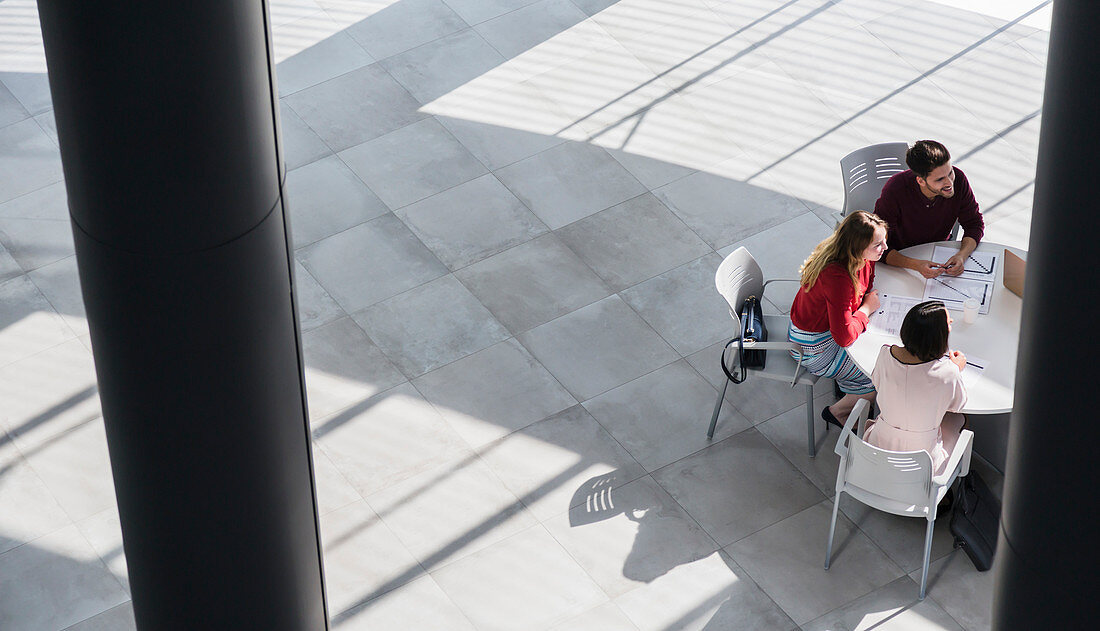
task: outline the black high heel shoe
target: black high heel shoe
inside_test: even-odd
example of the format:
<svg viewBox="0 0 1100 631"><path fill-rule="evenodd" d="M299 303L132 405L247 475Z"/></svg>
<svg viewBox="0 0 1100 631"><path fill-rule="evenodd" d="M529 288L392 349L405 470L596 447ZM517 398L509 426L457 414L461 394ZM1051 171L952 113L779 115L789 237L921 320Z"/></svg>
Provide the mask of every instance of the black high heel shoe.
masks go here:
<svg viewBox="0 0 1100 631"><path fill-rule="evenodd" d="M822 419L826 422L826 431L828 431L830 424L842 429L845 426L833 415L829 409L829 406L825 406L822 410L821 415Z"/></svg>

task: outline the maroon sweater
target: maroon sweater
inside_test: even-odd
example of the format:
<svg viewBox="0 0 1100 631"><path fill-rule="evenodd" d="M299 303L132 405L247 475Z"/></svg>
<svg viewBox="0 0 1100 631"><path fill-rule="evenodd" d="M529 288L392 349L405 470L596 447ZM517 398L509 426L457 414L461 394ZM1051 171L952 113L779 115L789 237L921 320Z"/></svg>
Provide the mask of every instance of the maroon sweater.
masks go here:
<svg viewBox="0 0 1100 631"><path fill-rule="evenodd" d="M925 243L947 240L954 224L957 220L964 230L964 237L970 237L980 243L984 233L984 221L966 176L956 166L954 183L955 193L950 199L937 196L930 200L923 195L912 169L894 175L887 181L875 206L875 213L889 223L887 242L889 250L898 250Z"/></svg>
<svg viewBox="0 0 1100 631"><path fill-rule="evenodd" d="M875 262L870 261L859 270L857 277L860 287L856 290L846 269L839 263L831 263L822 270L813 286L808 289L802 288L797 292L790 311L791 322L798 328L810 332L830 332L834 340L842 347L849 347L868 326L868 317L859 310L864 296L873 286Z"/></svg>

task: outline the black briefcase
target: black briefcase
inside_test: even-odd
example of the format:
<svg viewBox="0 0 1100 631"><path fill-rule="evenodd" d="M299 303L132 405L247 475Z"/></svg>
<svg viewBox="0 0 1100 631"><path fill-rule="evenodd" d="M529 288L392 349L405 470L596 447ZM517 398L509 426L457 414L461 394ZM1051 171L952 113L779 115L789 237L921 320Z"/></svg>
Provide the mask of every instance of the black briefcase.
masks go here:
<svg viewBox="0 0 1100 631"><path fill-rule="evenodd" d="M954 547L963 549L978 571L986 571L991 568L996 548L1001 508L1000 502L982 479L975 471L971 470L967 476L961 479L958 485L950 522L950 529L954 537Z"/></svg>

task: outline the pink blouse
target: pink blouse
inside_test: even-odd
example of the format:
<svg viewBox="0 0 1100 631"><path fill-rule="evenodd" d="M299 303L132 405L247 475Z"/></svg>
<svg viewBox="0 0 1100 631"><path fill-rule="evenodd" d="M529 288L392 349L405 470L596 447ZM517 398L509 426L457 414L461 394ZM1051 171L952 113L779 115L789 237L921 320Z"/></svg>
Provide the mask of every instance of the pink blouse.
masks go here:
<svg viewBox="0 0 1100 631"><path fill-rule="evenodd" d="M863 439L874 446L893 451L909 451L924 450L931 454L934 472L938 473L950 455L944 444L944 437L941 432L941 422L947 412L959 412L966 403L967 396L959 368L946 357L914 365L902 363L893 356L888 345L883 345L870 379L878 392L877 401L882 414L866 431ZM958 436L951 436L947 442L953 446Z"/></svg>

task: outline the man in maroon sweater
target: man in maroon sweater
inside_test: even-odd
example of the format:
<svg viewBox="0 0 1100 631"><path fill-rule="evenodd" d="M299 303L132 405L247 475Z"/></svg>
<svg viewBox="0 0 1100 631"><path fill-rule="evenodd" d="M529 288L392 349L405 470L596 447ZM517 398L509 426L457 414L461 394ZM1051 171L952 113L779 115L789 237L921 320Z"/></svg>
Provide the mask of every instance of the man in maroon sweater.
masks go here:
<svg viewBox="0 0 1100 631"><path fill-rule="evenodd" d="M928 279L942 274L957 275L962 273L966 259L976 248L984 233L984 221L968 181L963 172L951 165L949 152L941 143L930 140L919 140L907 151L906 160L909 170L894 175L887 181L875 206L875 213L889 223L888 250L882 259L886 264L913 269ZM898 250L924 243L947 240L956 220L962 226L964 233L959 252L942 265L926 260L912 258L901 254Z"/></svg>

